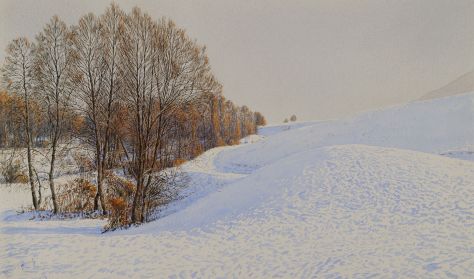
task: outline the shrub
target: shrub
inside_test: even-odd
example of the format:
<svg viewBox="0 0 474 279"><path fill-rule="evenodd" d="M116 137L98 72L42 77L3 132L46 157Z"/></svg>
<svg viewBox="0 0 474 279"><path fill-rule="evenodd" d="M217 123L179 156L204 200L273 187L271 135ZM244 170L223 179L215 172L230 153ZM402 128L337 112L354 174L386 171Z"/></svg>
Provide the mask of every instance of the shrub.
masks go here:
<svg viewBox="0 0 474 279"><path fill-rule="evenodd" d="M156 217L155 213L172 201L179 198L180 189L184 187L188 181L188 177L184 176L178 169L167 169L153 175L149 184L145 186L144 197L144 202L142 212L145 222L152 221Z"/></svg>
<svg viewBox="0 0 474 279"><path fill-rule="evenodd" d="M155 174L151 178L150 183L146 183L145 186L143 200L139 202L141 203L140 211L143 217L143 221L146 222L153 220L158 209L179 197L179 190L188 180L176 170L169 169ZM131 225L131 215L135 186L133 182L113 174L108 173L106 178L107 186L107 203L110 210L108 218L108 224L105 226L104 231L114 230L118 228L125 228Z"/></svg>
<svg viewBox="0 0 474 279"><path fill-rule="evenodd" d="M17 159L16 161L6 165L2 170L2 175L4 178L6 183L28 183L29 180L28 177L22 169L19 161Z"/></svg>
<svg viewBox="0 0 474 279"><path fill-rule="evenodd" d="M27 175L23 173L19 174L16 178L16 183L21 183L25 184L29 182L29 179Z"/></svg>
<svg viewBox="0 0 474 279"><path fill-rule="evenodd" d="M128 203L124 198L120 197L111 197L108 199L108 203L110 211L108 222L107 226L106 226L105 230L113 230L120 227L124 227L129 225L128 207Z"/></svg>
<svg viewBox="0 0 474 279"><path fill-rule="evenodd" d="M135 190L135 185L130 181L109 172L106 175L105 180L107 185L106 198L107 206L110 210L108 218L108 223L103 230L107 231L110 230L114 230L118 228L127 227L130 223L130 218L131 208L133 201L133 194Z"/></svg>
<svg viewBox="0 0 474 279"><path fill-rule="evenodd" d="M57 190L57 200L59 209L63 213L88 213L94 211L94 200L96 193L96 186L88 180L81 178L77 178L63 185L58 185Z"/></svg>
<svg viewBox="0 0 474 279"><path fill-rule="evenodd" d="M186 162L186 160L181 158L178 158L174 160L174 166L179 166Z"/></svg>
<svg viewBox="0 0 474 279"><path fill-rule="evenodd" d="M73 158L76 164L79 169L79 172L89 172L94 170L95 168L94 162L86 156L83 154L78 153L74 153L73 156Z"/></svg>

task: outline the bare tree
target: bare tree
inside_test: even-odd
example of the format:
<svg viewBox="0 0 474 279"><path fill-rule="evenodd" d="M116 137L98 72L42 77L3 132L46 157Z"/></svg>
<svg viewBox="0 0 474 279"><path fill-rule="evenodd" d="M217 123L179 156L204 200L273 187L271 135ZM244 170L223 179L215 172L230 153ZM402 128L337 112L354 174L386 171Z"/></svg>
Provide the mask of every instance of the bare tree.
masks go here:
<svg viewBox="0 0 474 279"><path fill-rule="evenodd" d="M174 21L163 19L158 24L153 24L151 59L151 72L152 76L150 90L154 100L157 105L157 113L149 112L147 116L149 129L152 152L149 156L150 161L146 168L147 177L144 186L144 193L142 197L141 217L143 221L145 208L146 194L155 177L149 174L153 171L157 171L157 167L165 168L161 160L163 156L162 152L164 136L167 132L170 117L182 108L198 101L200 96L206 93L212 94L221 90L221 86L214 78L210 71L208 60L204 47L200 47L187 36L184 29L177 28ZM178 158L180 151L178 139ZM158 165L157 158L161 158Z"/></svg>
<svg viewBox="0 0 474 279"><path fill-rule="evenodd" d="M75 28L74 45L74 50L77 57L76 62L73 69L75 78L76 95L78 107L85 119L87 127L82 137L86 143L94 147L97 172L97 193L94 202L94 210L98 210L99 206L99 199L104 215L106 212L106 207L102 187L103 182L102 159L104 131L103 112L105 99L104 88L105 63L103 55L103 45L101 25L96 16L90 13L80 18L78 26Z"/></svg>
<svg viewBox="0 0 474 279"><path fill-rule="evenodd" d="M57 17L53 17L37 37L34 47L28 47L29 65L27 86L12 82L13 78L8 78L9 83L28 100L26 110L31 112L30 93L35 92L38 100L33 107L44 108L44 120L39 131L38 124L31 130L31 120L25 124L28 143L31 147L34 136L45 142L49 161L48 179L55 214L65 202L57 201L54 181L57 162L71 137L79 137L94 150L95 159L85 162L89 170L97 170L96 186L87 181L87 186L94 194L94 210L102 210L103 214L110 213L109 218L120 218L110 223L122 226L147 221L153 209L173 199L176 193L169 186L176 184L166 169L184 162L215 146L238 143L240 138L256 131L256 123L264 122L263 116L254 113L246 106L239 107L222 97L222 87L213 76L205 49L187 36L185 30L177 27L172 21L163 18L155 21L135 7L129 15L124 13L113 3L102 16L97 17L92 14L84 15L76 26L69 28ZM23 133L4 128L11 124L2 121L2 141L7 142L9 137L22 139ZM122 168L126 177L118 179L112 172L112 168ZM39 183L37 172L32 168L30 178L35 174ZM0 105L7 107L10 101L1 101ZM127 192L125 196L112 196L120 192ZM63 197L59 186L58 200ZM9 111L0 107L0 113ZM34 195L34 182L31 191Z"/></svg>
<svg viewBox="0 0 474 279"><path fill-rule="evenodd" d="M134 8L131 13L126 19L126 29L123 36L120 41L121 45L122 67L123 79L126 85L123 96L126 105L130 114L130 140L132 147L132 156L130 164L130 171L136 182L136 189L134 194L131 217L131 222L136 223L141 221L139 214L140 203L142 199L146 169L150 146L151 130L154 126L151 120L152 115L155 111L156 103L151 80L152 75L151 58L151 53L152 36L154 24L149 16L142 13L138 8Z"/></svg>
<svg viewBox="0 0 474 279"><path fill-rule="evenodd" d="M99 18L90 13L79 20L79 24L75 31L74 42L74 47L77 57L74 75L76 77L79 102L79 109L85 117L88 126L82 138L89 144L94 147L97 173L97 191L94 201L94 209L99 210L99 200L103 214L106 214L106 204L103 191L103 185L112 129L113 118L116 112L120 85L118 77L119 41L123 27L122 21L123 12L113 3L106 11L104 15Z"/></svg>
<svg viewBox="0 0 474 279"><path fill-rule="evenodd" d="M5 64L3 70L3 80L7 83L8 87L12 92L21 96L23 103L20 111L22 116L24 130L25 134L24 145L26 145L27 151L28 176L31 190L33 206L36 211L39 207L39 201L36 194L36 190L33 173L34 173L34 169L32 159L32 142L30 101L33 93L33 63L32 44L25 38L19 38L12 41L8 46L6 54Z"/></svg>
<svg viewBox="0 0 474 279"><path fill-rule="evenodd" d="M124 14L116 4L111 4L107 9L104 15L101 16L99 23L101 27L101 56L103 71L103 85L102 89L103 95L101 107L103 125L100 126L103 128L102 137L98 139L102 141L102 145L101 157L98 161L101 165L98 170L102 179L105 177L105 172L111 140L112 134L114 130L113 121L117 114L120 88L121 84L118 77L119 71L119 41L124 29L123 22ZM95 208L97 211L97 203L100 198L102 206L105 215L106 208L102 186L98 184L98 191L95 200Z"/></svg>
<svg viewBox="0 0 474 279"><path fill-rule="evenodd" d="M182 106L191 102L204 92L213 90L219 86L210 73L210 69L204 47L200 48L186 36L185 31L176 27L174 23L164 19L157 24L147 15L135 8L127 18L125 31L121 41L121 50L123 79L126 86L123 97L130 113L131 124L129 133L132 150L131 172L136 182L136 191L133 203L131 221L134 223L143 221L143 206L145 198L146 189L152 182L153 177L151 173L160 169L162 165L157 163L162 147L162 142L169 116Z"/></svg>
<svg viewBox="0 0 474 279"><path fill-rule="evenodd" d="M54 16L37 37L37 43L35 51L35 79L37 83L38 94L39 93L47 111L47 124L50 142L49 146L50 156L50 166L48 177L53 205L54 213L58 213L59 209L57 204L54 183L55 164L57 159L58 146L67 128L71 108L70 99L72 91L72 78L71 67L73 66L75 58L72 49L72 39L73 35L65 23L56 16Z"/></svg>

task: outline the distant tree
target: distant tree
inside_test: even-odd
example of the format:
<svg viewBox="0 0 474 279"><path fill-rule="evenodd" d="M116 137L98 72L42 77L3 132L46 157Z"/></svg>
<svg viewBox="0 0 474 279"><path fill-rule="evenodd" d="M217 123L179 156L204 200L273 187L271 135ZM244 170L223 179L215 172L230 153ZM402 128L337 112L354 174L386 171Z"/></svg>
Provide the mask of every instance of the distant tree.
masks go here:
<svg viewBox="0 0 474 279"><path fill-rule="evenodd" d="M293 122L297 120L296 114L295 116L294 114L290 117L290 121Z"/></svg>
<svg viewBox="0 0 474 279"><path fill-rule="evenodd" d="M266 121L265 117L259 112L255 112L254 115L255 120L255 124L258 126L265 126L267 124Z"/></svg>
<svg viewBox="0 0 474 279"><path fill-rule="evenodd" d="M213 130L213 139L214 137L213 144L215 146L220 146L224 145L221 135L220 122L219 107L220 99L218 95L212 95L211 97L211 101L210 105L211 109L211 115L212 119L211 123Z"/></svg>
<svg viewBox="0 0 474 279"><path fill-rule="evenodd" d="M10 139L12 135L13 125L11 118L11 96L5 91L0 91L0 147L8 147L11 141Z"/></svg>
<svg viewBox="0 0 474 279"><path fill-rule="evenodd" d="M283 122L286 123L288 123L288 119L286 117Z"/></svg>
<svg viewBox="0 0 474 279"><path fill-rule="evenodd" d="M233 142L233 134L235 123L234 114L235 110L235 106L230 100L226 100L224 104L223 105L223 128L224 126L223 137L225 138L226 144L232 144Z"/></svg>

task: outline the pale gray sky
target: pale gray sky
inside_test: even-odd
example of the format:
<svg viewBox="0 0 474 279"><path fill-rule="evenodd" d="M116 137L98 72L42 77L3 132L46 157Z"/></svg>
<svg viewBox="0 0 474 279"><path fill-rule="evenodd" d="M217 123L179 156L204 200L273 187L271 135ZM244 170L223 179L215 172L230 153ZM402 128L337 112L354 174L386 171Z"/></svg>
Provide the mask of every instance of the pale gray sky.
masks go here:
<svg viewBox="0 0 474 279"><path fill-rule="evenodd" d="M225 95L240 105L247 104L253 109L261 111L272 122L279 122L294 113L302 120L324 119L342 117L364 110L410 101L447 83L466 72L474 69L474 0L334 0L292 1L270 0L252 1L248 0L204 1L159 0L155 1L116 1L126 12L136 5L154 17L167 16L186 29L191 37L206 45L214 73L223 84ZM76 23L79 17L87 12L102 13L110 1L90 0L86 1L34 0L0 0L0 58L3 62L5 47L10 40L19 36L33 37L55 13L69 23Z"/></svg>

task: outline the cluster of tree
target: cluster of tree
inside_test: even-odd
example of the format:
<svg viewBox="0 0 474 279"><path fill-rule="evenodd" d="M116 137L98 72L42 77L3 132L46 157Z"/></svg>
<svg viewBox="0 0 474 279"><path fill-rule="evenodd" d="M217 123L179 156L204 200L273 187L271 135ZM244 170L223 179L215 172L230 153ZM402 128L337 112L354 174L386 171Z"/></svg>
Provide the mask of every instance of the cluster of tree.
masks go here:
<svg viewBox="0 0 474 279"><path fill-rule="evenodd" d="M291 123L292 122L295 122L297 119L296 115L293 114L290 118ZM288 121L289 123L288 118L285 118L283 122L286 123L288 123Z"/></svg>
<svg viewBox="0 0 474 279"><path fill-rule="evenodd" d="M163 179L158 177L156 173L196 156L205 150L217 146L236 143L243 137L256 132L257 125L265 125L265 118L258 112L253 112L246 106L238 107L222 95L222 87L213 76L204 47L200 46L170 20L162 19L156 21L136 7L127 15L117 5L113 4L101 15L87 14L74 26L68 26L55 15L31 43L26 37L15 39L9 44L3 69L3 80L8 91L0 94L0 145L5 146L17 146L26 147L29 180L34 209L40 208L31 151L39 145L49 151L49 165L48 180L54 213L60 212L56 195L54 178L59 146L73 139L79 139L93 149L96 193L93 208L105 214L110 212L104 191L107 186L110 169L123 168L125 174L133 183L127 223L139 223L144 221L148 194L155 185L163 185Z"/></svg>

